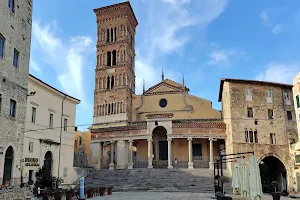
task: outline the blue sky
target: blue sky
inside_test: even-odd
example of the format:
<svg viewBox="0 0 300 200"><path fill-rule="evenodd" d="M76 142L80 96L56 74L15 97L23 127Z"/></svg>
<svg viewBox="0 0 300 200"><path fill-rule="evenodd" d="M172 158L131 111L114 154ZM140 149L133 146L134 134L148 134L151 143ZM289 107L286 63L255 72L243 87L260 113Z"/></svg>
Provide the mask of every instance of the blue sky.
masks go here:
<svg viewBox="0 0 300 200"><path fill-rule="evenodd" d="M160 81L161 69L164 68L166 78L181 82L184 74L186 86L190 88L191 94L213 101L213 107L217 109L221 108L218 97L220 78L229 78L254 79L287 83L292 83L292 79L300 70L300 39L300 1L296 0L285 1L277 0L252 1L238 0L130 0L131 4L139 22L136 35L136 93L140 94L142 90L142 81L145 77L146 88L150 87ZM93 9L123 1L111 0L91 0L87 1L77 0L70 1L53 0L49 1L35 1L33 8L33 24L30 71L34 75L51 85L83 101L77 108L77 114L76 125L92 124L93 108L94 73L96 58L96 20ZM87 126L80 126L83 131Z"/></svg>

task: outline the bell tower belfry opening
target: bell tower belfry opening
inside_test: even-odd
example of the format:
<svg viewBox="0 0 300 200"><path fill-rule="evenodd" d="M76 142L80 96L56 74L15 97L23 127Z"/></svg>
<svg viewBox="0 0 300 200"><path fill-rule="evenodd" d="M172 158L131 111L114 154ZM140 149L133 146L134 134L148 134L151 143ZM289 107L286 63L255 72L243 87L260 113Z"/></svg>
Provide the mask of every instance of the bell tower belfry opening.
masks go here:
<svg viewBox="0 0 300 200"><path fill-rule="evenodd" d="M126 2L100 8L94 10L97 20L97 58L95 74L94 107L94 115L93 124L110 123L116 123L124 126L128 121L131 121L132 115L131 111L132 109L132 96L135 92L135 67L134 63L135 57L135 33L138 23L131 6L129 2Z"/></svg>

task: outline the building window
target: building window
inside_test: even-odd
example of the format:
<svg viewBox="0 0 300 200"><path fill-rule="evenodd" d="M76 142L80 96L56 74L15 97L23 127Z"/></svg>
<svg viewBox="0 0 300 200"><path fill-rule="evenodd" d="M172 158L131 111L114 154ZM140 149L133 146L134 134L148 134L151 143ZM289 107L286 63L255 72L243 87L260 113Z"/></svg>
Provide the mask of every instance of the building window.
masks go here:
<svg viewBox="0 0 300 200"><path fill-rule="evenodd" d="M249 140L248 131L249 130L245 129L245 142L247 142L248 144Z"/></svg>
<svg viewBox="0 0 300 200"><path fill-rule="evenodd" d="M272 98L272 91L271 90L267 90L266 93L266 97L267 103L271 103L269 104L273 103Z"/></svg>
<svg viewBox="0 0 300 200"><path fill-rule="evenodd" d="M10 101L9 116L14 117L16 116L16 101L11 99Z"/></svg>
<svg viewBox="0 0 300 200"><path fill-rule="evenodd" d="M167 100L165 99L161 99L159 102L160 107L163 108L167 106Z"/></svg>
<svg viewBox="0 0 300 200"><path fill-rule="evenodd" d="M13 66L17 68L18 68L19 64L19 52L15 49L14 48L13 62Z"/></svg>
<svg viewBox="0 0 300 200"><path fill-rule="evenodd" d="M297 108L300 108L300 102L299 95L296 96Z"/></svg>
<svg viewBox="0 0 300 200"><path fill-rule="evenodd" d="M254 140L253 135L253 131L251 129L249 132L250 139L250 143L253 143L254 142L253 138Z"/></svg>
<svg viewBox="0 0 300 200"><path fill-rule="evenodd" d="M273 112L273 110L272 109L268 109L268 119L274 119Z"/></svg>
<svg viewBox="0 0 300 200"><path fill-rule="evenodd" d="M83 144L82 143L82 137L80 135L79 141L79 145Z"/></svg>
<svg viewBox="0 0 300 200"><path fill-rule="evenodd" d="M254 137L255 141L253 142L258 143L258 139L257 130L255 130L254 133Z"/></svg>
<svg viewBox="0 0 300 200"><path fill-rule="evenodd" d="M32 115L31 122L34 123L35 123L36 117L36 108L34 107L32 107Z"/></svg>
<svg viewBox="0 0 300 200"><path fill-rule="evenodd" d="M66 119L64 119L64 131L67 131L67 124L68 120Z"/></svg>
<svg viewBox="0 0 300 200"><path fill-rule="evenodd" d="M272 144L276 144L276 137L275 133L270 133L270 143Z"/></svg>
<svg viewBox="0 0 300 200"><path fill-rule="evenodd" d="M54 114L50 113L49 124L49 126L52 130L53 126L53 115Z"/></svg>
<svg viewBox="0 0 300 200"><path fill-rule="evenodd" d="M14 13L15 11L15 0L8 0L8 6L10 10Z"/></svg>
<svg viewBox="0 0 300 200"><path fill-rule="evenodd" d="M284 92L283 94L284 96L285 101L286 100L290 100L290 96L288 92Z"/></svg>
<svg viewBox="0 0 300 200"><path fill-rule="evenodd" d="M246 100L248 101L252 101L252 93L250 88L247 88L246 91Z"/></svg>
<svg viewBox="0 0 300 200"><path fill-rule="evenodd" d="M0 112L1 114L2 106L2 94L0 94Z"/></svg>
<svg viewBox="0 0 300 200"><path fill-rule="evenodd" d="M272 91L271 90L267 90L266 93L267 98L268 97L272 97Z"/></svg>
<svg viewBox="0 0 300 200"><path fill-rule="evenodd" d="M3 58L4 56L4 49L5 39L0 33L0 58Z"/></svg>
<svg viewBox="0 0 300 200"><path fill-rule="evenodd" d="M287 116L288 120L292 120L292 112L291 111L287 111Z"/></svg>
<svg viewBox="0 0 300 200"><path fill-rule="evenodd" d="M251 118L253 118L253 109L249 107L247 109L247 116Z"/></svg>
<svg viewBox="0 0 300 200"><path fill-rule="evenodd" d="M31 142L29 144L29 152L33 152L33 144L35 143Z"/></svg>

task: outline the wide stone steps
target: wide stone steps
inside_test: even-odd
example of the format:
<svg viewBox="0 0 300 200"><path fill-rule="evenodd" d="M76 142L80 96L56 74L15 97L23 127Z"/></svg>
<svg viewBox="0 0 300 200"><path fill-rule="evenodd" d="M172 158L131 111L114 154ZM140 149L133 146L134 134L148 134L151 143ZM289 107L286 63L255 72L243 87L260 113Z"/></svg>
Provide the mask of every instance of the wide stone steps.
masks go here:
<svg viewBox="0 0 300 200"><path fill-rule="evenodd" d="M176 191L187 192L210 193L214 193L213 175L213 171L208 169L196 169L192 170L182 169L134 169L132 170L99 170L95 171L85 178L85 183L86 187L109 186L113 186L115 191L158 191L171 192ZM231 183L224 184L224 189L227 194L232 194L232 190L230 187Z"/></svg>

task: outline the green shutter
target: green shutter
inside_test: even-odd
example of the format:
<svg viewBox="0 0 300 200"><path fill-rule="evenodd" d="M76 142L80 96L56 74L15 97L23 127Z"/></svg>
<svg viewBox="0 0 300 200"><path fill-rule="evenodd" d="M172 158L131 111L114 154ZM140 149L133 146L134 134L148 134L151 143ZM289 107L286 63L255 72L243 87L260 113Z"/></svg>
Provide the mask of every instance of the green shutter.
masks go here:
<svg viewBox="0 0 300 200"><path fill-rule="evenodd" d="M299 95L296 96L297 108L300 108L300 104Z"/></svg>

